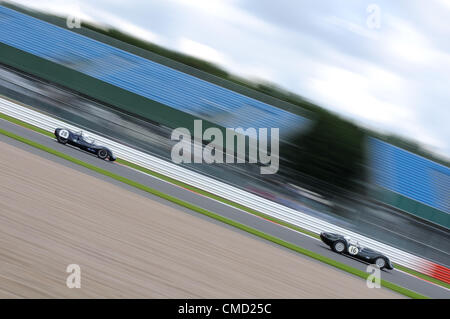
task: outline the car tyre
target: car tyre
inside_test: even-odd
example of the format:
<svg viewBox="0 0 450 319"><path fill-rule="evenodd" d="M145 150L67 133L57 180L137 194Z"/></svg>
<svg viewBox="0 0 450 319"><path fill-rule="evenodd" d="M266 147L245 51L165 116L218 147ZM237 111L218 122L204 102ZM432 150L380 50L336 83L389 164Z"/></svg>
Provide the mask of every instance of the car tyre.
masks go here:
<svg viewBox="0 0 450 319"><path fill-rule="evenodd" d="M345 249L346 246L344 242L340 240L336 241L332 244L332 249L333 251L341 254L342 253L346 250Z"/></svg>
<svg viewBox="0 0 450 319"><path fill-rule="evenodd" d="M68 140L64 138L63 138L60 136L58 136L57 139L58 142L62 144L66 144Z"/></svg>
<svg viewBox="0 0 450 319"><path fill-rule="evenodd" d="M99 158L105 160L108 156L108 152L104 149L100 149L99 151L98 149L97 155Z"/></svg>
<svg viewBox="0 0 450 319"><path fill-rule="evenodd" d="M375 265L379 267L380 269L384 269L386 265L387 264L385 259L381 257L379 257L375 259Z"/></svg>

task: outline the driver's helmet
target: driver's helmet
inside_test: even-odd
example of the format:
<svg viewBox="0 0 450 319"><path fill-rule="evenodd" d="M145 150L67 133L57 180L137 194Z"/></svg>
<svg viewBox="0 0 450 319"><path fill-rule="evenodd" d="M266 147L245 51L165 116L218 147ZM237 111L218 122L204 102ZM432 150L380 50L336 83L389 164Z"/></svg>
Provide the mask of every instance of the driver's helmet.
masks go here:
<svg viewBox="0 0 450 319"><path fill-rule="evenodd" d="M83 132L81 132L81 135L84 141L86 141L86 142L94 144L94 142L95 142L93 138L88 135L87 135Z"/></svg>

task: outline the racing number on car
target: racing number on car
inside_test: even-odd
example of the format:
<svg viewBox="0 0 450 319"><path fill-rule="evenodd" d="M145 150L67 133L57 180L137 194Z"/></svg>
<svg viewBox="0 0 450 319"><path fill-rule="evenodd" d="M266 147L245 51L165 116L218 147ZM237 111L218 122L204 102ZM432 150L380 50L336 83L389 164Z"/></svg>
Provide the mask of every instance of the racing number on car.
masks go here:
<svg viewBox="0 0 450 319"><path fill-rule="evenodd" d="M69 132L66 130L60 130L59 132L59 136L62 138L67 139L69 136Z"/></svg>
<svg viewBox="0 0 450 319"><path fill-rule="evenodd" d="M359 250L356 246L350 245L348 249L349 254L354 255L356 255L359 251Z"/></svg>

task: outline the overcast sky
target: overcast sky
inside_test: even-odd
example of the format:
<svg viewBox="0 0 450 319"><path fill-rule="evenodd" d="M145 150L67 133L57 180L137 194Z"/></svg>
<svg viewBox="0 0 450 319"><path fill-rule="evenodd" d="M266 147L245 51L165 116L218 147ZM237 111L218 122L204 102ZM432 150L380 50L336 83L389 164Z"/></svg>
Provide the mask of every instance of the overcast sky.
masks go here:
<svg viewBox="0 0 450 319"><path fill-rule="evenodd" d="M74 15L86 20L106 23L145 39L214 62L239 75L267 80L278 84L346 117L377 130L396 133L424 143L431 150L450 158L450 0L358 0L222 0L78 0L24 0L15 2L54 13Z"/></svg>

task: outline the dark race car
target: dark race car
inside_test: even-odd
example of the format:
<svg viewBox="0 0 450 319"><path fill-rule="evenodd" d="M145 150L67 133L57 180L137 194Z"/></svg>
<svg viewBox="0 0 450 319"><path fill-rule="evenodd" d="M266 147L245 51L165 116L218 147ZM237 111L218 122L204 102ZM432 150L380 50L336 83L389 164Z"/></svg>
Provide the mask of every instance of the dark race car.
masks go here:
<svg viewBox="0 0 450 319"><path fill-rule="evenodd" d="M83 134L83 132L73 132L67 129L63 128L57 128L54 133L59 143L65 144L69 144L91 153L96 154L99 158L104 160L115 161L117 157L115 157L110 149L104 146L97 145L94 140Z"/></svg>
<svg viewBox="0 0 450 319"><path fill-rule="evenodd" d="M322 232L320 235L321 240L326 244L334 251L338 253L347 255L361 260L368 263L377 265L381 269L388 269L392 270L394 268L388 257L387 257L381 253L360 245L357 241L352 240L350 237L337 234L333 233Z"/></svg>

